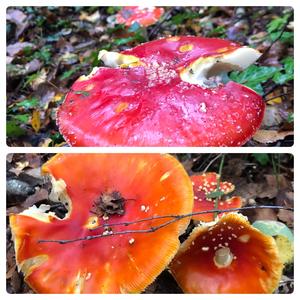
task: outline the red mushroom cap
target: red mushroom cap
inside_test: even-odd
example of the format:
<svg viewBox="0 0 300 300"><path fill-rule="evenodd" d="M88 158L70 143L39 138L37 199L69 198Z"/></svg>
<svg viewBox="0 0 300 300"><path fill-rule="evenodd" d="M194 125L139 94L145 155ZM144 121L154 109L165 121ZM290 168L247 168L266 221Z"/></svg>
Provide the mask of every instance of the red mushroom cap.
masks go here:
<svg viewBox="0 0 300 300"><path fill-rule="evenodd" d="M26 282L38 293L131 293L143 291L169 263L176 253L179 247L178 237L186 227L190 220L183 220L171 224L154 232L109 235L121 231L148 230L165 222L170 219L158 219L127 225L110 226L109 224L124 222L132 222L157 215L184 214L191 212L193 203L192 196L192 187L188 176L179 162L174 157L167 155L145 154L58 154L43 166L43 171L52 174L55 189L49 194L69 206L70 210L64 219L59 219L52 213L45 213L46 207L38 208L34 206L20 214L10 216L10 224L14 238L17 264L20 270L24 273ZM104 237L61 244L49 240L66 240L82 238L99 234L105 235ZM48 242L39 242L46 239ZM106 224L104 228L99 226Z"/></svg>
<svg viewBox="0 0 300 300"><path fill-rule="evenodd" d="M276 245L273 238L265 235L250 225L243 215L232 213L222 217L218 223L211 227L205 226L196 227L190 236L183 244L176 256L170 265L170 269L176 280L184 292L191 293L271 293L277 288L281 275L283 266L280 260Z"/></svg>
<svg viewBox="0 0 300 300"><path fill-rule="evenodd" d="M147 7L129 6L125 6L120 10L116 16L116 22L119 24L124 24L129 27L135 22L144 27L150 26L151 25L157 22L164 12L164 8L154 7Z"/></svg>
<svg viewBox="0 0 300 300"><path fill-rule="evenodd" d="M75 146L239 146L245 143L255 132L261 124L265 106L260 95L248 88L237 83L217 84L212 78L223 70L242 69L255 61L261 55L256 50L228 41L220 39L184 36L167 38L149 42L120 53L100 51L99 57L108 67L95 68L89 76L81 76L73 85L60 108L57 116L59 129L69 144Z"/></svg>
<svg viewBox="0 0 300 300"><path fill-rule="evenodd" d="M208 172L200 175L194 175L190 177L192 182L194 193L194 207L193 212L198 212L216 209L216 208L221 209L240 208L242 205L242 198L235 196L225 200L218 200L218 207L216 207L216 199L208 198L209 194L214 193L217 189L218 181L220 176L216 173L212 172ZM194 215L192 218L195 220L205 222L209 222L213 221L215 217L215 213L209 213L205 214ZM233 191L235 187L232 183L228 182L219 182L219 189L223 194L227 194ZM219 218L227 212L218 214Z"/></svg>

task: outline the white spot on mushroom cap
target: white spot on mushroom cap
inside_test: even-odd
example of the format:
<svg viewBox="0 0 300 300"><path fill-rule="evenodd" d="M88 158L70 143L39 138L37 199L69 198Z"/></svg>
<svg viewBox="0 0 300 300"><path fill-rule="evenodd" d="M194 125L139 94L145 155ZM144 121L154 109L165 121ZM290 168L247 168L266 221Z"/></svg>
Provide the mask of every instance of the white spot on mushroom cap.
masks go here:
<svg viewBox="0 0 300 300"><path fill-rule="evenodd" d="M250 239L250 235L249 234L245 234L240 236L239 235L238 240L243 243L247 243Z"/></svg>
<svg viewBox="0 0 300 300"><path fill-rule="evenodd" d="M165 180L170 176L171 172L169 171L165 173L161 176L160 181L161 182Z"/></svg>

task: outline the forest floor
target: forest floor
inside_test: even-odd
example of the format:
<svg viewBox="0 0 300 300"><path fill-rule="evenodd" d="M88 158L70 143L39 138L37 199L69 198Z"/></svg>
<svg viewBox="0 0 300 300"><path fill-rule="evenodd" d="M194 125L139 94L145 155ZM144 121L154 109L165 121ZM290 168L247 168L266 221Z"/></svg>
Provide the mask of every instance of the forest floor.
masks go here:
<svg viewBox="0 0 300 300"><path fill-rule="evenodd" d="M288 207L294 207L294 194L293 190L294 176L294 167L293 156L289 154L225 154L222 171L222 181L227 181L235 184L235 189L229 196L239 196L243 198L243 206L264 205L278 205ZM41 176L41 165L49 159L53 154L9 154L7 158L7 216L13 213L19 213L34 205L49 204L58 216L65 213L63 208L48 201L51 185L49 178ZM176 156L183 165L189 175L193 175L204 172L219 172L221 155L217 154L177 154ZM6 275L7 283L7 292L12 293L32 293L31 289L25 284L22 274L17 272L14 250L10 228L7 223L7 271ZM294 213L288 210L268 208L269 209L253 209L241 212L248 217L251 223L258 220L269 221L269 220L278 221L284 224L293 232L294 224ZM181 289L168 271L164 271L145 291L145 293L182 293ZM293 289L293 262L286 265L278 288L275 293L291 293ZM187 237L186 233L181 240Z"/></svg>
<svg viewBox="0 0 300 300"><path fill-rule="evenodd" d="M291 146L293 142L293 81L294 59L293 10L289 7L165 7L165 12L157 23L145 28L141 27L136 23L129 27L116 23L115 16L121 7L9 7L7 11L7 142L8 146L67 146L56 125L56 112L73 83L81 75L90 73L93 67L101 65L97 57L100 49L120 51L133 47L143 42L154 40L163 37L178 35L188 35L223 38L256 48L263 54L257 63L241 72L230 72L229 79L245 84L260 93L267 105L264 119L261 128L245 146Z"/></svg>

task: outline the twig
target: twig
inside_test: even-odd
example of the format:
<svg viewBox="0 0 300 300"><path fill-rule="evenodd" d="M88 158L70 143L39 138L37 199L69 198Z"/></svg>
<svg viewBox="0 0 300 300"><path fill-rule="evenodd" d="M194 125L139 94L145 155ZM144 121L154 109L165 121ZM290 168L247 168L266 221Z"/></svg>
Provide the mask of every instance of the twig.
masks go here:
<svg viewBox="0 0 300 300"><path fill-rule="evenodd" d="M265 99L263 100L267 102L280 97L285 97L287 95L293 94L293 92L286 92L288 93L283 93L276 96L272 97L268 99L266 99L265 97L269 94L271 93L269 93L263 96L265 98Z"/></svg>
<svg viewBox="0 0 300 300"><path fill-rule="evenodd" d="M209 163L203 171L203 173L207 172L208 168L221 156L222 156L222 152L221 154L219 154L209 162Z"/></svg>
<svg viewBox="0 0 300 300"><path fill-rule="evenodd" d="M154 34L158 31L159 31L159 30L163 23L167 21L172 14L174 9L173 7L172 9L171 9L163 16L162 20L155 25L155 26L150 32L148 36L149 39L151 39Z"/></svg>
<svg viewBox="0 0 300 300"><path fill-rule="evenodd" d="M103 224L94 229L106 227L110 228L116 226L126 226L133 225L139 223L160 219L171 218L171 219L159 225L151 227L147 229L130 230L118 231L113 232L112 230L108 231L104 231L103 233L95 235L91 235L80 238L65 240L39 240L38 243L47 243L47 242L63 244L80 241L85 241L100 238L111 236L119 235L128 234L149 233L154 232L171 224L179 220L201 214L214 213L232 212L241 210L241 211L245 210L254 209L282 209L292 211L295 209L289 207L279 206L271 206L264 205L260 206L252 206L239 208L223 209L222 210L218 209L209 210L198 212L194 212L186 214L180 215L173 215L155 216L134 221L130 222L124 222L108 224Z"/></svg>

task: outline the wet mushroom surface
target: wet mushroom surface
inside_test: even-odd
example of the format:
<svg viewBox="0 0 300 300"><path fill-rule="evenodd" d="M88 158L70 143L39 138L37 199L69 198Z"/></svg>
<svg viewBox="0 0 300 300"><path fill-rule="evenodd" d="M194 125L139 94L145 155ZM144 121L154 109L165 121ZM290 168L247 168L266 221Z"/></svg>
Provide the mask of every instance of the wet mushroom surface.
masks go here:
<svg viewBox="0 0 300 300"><path fill-rule="evenodd" d="M82 76L75 82L58 111L57 120L60 131L70 145L75 146L240 146L247 142L259 127L263 118L265 105L260 95L247 87L232 81L224 83L219 75L232 70L242 70L259 58L260 53L254 49L226 40L188 36L176 36L148 42L120 53L101 50L98 57L104 62L105 67L95 68L88 76Z"/></svg>
<svg viewBox="0 0 300 300"><path fill-rule="evenodd" d="M196 227L190 236L182 245L178 253L170 265L170 269L181 288L187 293L272 293L278 285L282 273L283 265L280 260L277 248L274 240L268 236L265 235L250 225L248 221L240 214L232 213L224 216L213 226L202 226Z"/></svg>
<svg viewBox="0 0 300 300"><path fill-rule="evenodd" d="M10 224L15 245L16 259L19 270L24 274L25 280L32 289L40 293L135 293L143 291L165 268L174 256L179 247L179 235L185 230L189 220L185 219L153 232L151 230L167 220L153 219L156 215L182 214L190 212L192 208L192 187L188 177L180 163L173 156L153 154L134 155L126 154L58 154L49 160L42 168L43 172L52 174L53 188L49 196L53 200L62 202L69 210L65 217L60 219L53 212L49 212L49 206L45 205L31 207L19 214L10 214ZM135 221L149 217L148 221L137 223ZM113 223L120 223L116 227Z"/></svg>

